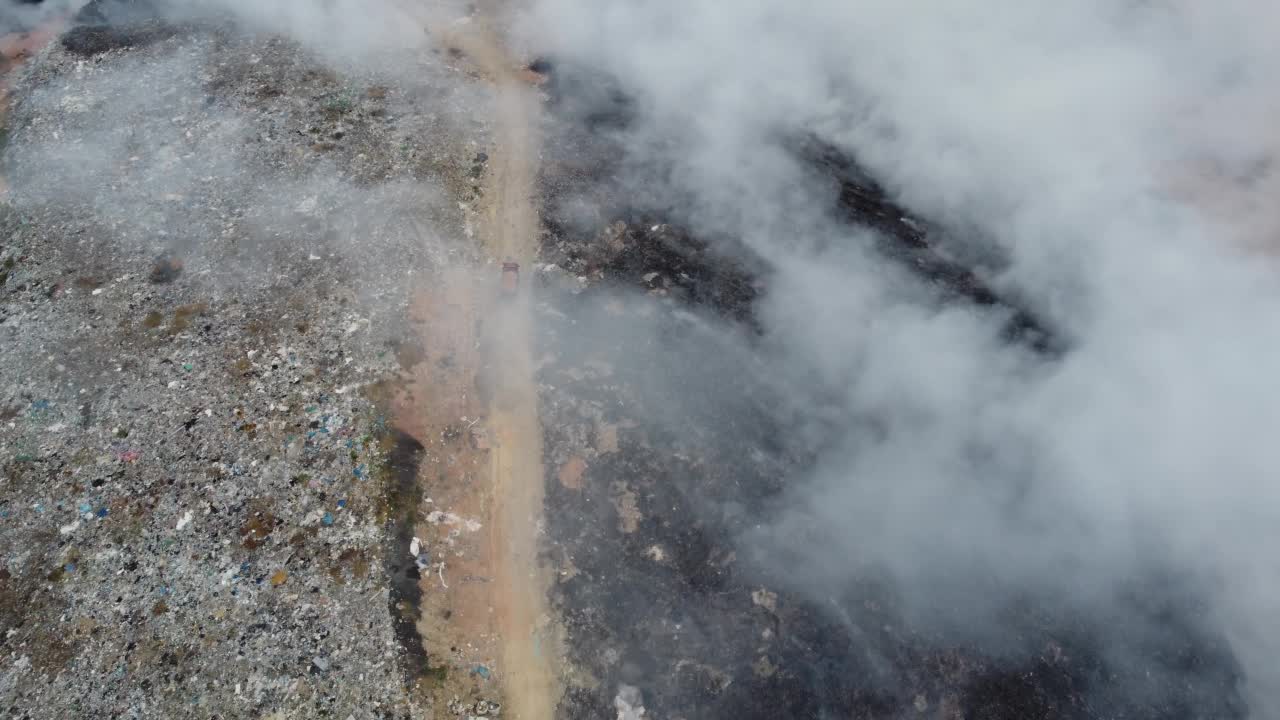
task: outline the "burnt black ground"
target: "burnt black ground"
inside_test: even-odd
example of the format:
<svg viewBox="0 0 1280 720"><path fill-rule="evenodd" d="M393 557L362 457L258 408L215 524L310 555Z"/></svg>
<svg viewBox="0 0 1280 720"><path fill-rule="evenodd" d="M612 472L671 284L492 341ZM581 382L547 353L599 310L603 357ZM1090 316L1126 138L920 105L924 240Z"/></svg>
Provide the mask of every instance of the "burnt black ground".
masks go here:
<svg viewBox="0 0 1280 720"><path fill-rule="evenodd" d="M824 440L822 425L782 416L786 392L746 352L756 332L753 305L768 288L768 268L725 239L701 240L664 218L664 211L627 194L616 179L623 162L629 103L617 89L561 68L552 87L554 121L542 180L547 226L542 257L592 281L588 289L574 295L549 284L540 289L543 366L540 376L549 483L547 506L550 562L577 570L562 574L552 594L566 621L570 660L601 682L593 689L571 687L562 702L562 717L607 717L620 684L639 686L652 716L670 718L936 717L941 718L1232 718L1246 715L1238 690L1241 670L1189 584L1153 573L1114 593L1115 602L1100 608L993 586L989 603L1012 639L989 644L958 627L906 618L893 587L874 576L860 577L821 601L794 591L745 553L737 540L767 518L781 491L809 468ZM895 239L890 247L911 265L933 249L869 177L857 182L848 165L830 176L843 184L834 213ZM1048 359L1065 348L1052 343L1048 324L987 288L973 272L939 257L923 279L942 285L952 302L971 302L1011 316L1009 338L1040 351ZM563 487L554 481L562 464L575 455L588 459L581 489ZM619 427L617 452L596 452L604 425ZM631 496L640 519L629 529L618 507ZM700 312L733 321L728 332L698 320ZM628 309L608 307L621 291Z"/></svg>
<svg viewBox="0 0 1280 720"><path fill-rule="evenodd" d="M393 430L386 465L388 480L386 486L388 514L386 532L389 541L384 544L384 561L389 586L388 609L399 646L403 649L402 662L407 686L411 686L426 673L429 660L416 627L421 605L420 572L407 550L413 540L416 511L422 501L422 490L418 483L418 472L424 449L417 440L400 430Z"/></svg>

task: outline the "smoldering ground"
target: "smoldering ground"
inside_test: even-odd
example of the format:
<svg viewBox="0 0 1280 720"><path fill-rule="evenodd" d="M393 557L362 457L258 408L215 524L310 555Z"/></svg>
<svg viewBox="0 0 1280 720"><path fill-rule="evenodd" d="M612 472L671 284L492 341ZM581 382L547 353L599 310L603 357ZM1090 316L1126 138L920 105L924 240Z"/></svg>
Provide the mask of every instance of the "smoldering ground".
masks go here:
<svg viewBox="0 0 1280 720"><path fill-rule="evenodd" d="M1279 458L1267 436L1277 417L1270 376L1280 343L1271 321L1280 303L1272 258L1252 251L1275 234L1265 199L1273 187L1275 91L1262 79L1278 66L1275 48L1263 30L1277 14L1267 4L1242 0L1210 7L1188 3L822 3L801 8L763 0L745 3L591 3L545 0L531 6L533 40L567 60L605 70L633 98L630 123L608 133L627 152L622 188L703 236L734 236L772 268L768 288L756 307L764 335L750 341L792 400L784 405L823 419L808 469L794 477L762 526L739 534L765 573L821 600L870 575L887 578L898 605L914 622L1002 658L1025 657L1024 634L1008 608L1024 603L1089 621L1095 648L1115 666L1146 663L1171 684L1224 698L1234 693L1232 673L1213 674L1195 662L1152 664L1150 659L1203 633L1227 633L1253 717L1274 715L1277 575L1265 549L1274 545L1280 500L1268 479ZM867 234L832 221L832 195L775 137L812 130L857 158L900 204L947 231L932 237L940 252L992 258L980 271L995 288L1021 298L1065 340L1066 352L1048 360L1000 338L1001 313L945 302L902 269L877 258ZM1091 689L1099 699L1162 691L1098 679Z"/></svg>

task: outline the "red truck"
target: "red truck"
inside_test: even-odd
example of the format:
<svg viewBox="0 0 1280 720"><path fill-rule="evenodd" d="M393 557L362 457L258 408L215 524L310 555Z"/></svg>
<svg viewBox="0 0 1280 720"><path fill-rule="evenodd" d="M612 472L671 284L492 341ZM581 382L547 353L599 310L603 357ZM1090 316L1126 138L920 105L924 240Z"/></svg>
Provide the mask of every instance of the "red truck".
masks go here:
<svg viewBox="0 0 1280 720"><path fill-rule="evenodd" d="M502 280L501 287L503 295L509 297L513 296L517 293L519 278L519 267L518 263L510 261L506 261L502 263Z"/></svg>

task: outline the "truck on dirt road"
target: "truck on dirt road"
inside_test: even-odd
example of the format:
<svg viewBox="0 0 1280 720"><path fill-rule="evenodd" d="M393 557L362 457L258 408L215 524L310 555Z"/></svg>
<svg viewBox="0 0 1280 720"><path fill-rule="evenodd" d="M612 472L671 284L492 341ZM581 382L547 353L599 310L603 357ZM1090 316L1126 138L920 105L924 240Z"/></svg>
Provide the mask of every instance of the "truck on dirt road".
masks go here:
<svg viewBox="0 0 1280 720"><path fill-rule="evenodd" d="M515 262L509 260L502 262L501 288L502 294L507 297L511 297L515 295L518 289L519 277L519 265Z"/></svg>

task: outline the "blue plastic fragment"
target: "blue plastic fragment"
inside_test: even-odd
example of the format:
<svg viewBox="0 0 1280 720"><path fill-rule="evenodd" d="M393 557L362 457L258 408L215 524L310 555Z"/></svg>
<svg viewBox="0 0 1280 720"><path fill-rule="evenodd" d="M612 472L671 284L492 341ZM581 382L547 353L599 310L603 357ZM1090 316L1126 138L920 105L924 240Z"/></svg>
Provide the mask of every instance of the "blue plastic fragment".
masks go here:
<svg viewBox="0 0 1280 720"><path fill-rule="evenodd" d="M364 468L366 467L362 464L353 468L353 475L358 478L364 477Z"/></svg>
<svg viewBox="0 0 1280 720"><path fill-rule="evenodd" d="M73 562L69 562L65 564L64 568L66 572L73 572L76 568L76 564Z"/></svg>
<svg viewBox="0 0 1280 720"><path fill-rule="evenodd" d="M334 522L334 518L332 514L328 512L326 512L322 519L322 523L326 525L332 525Z"/></svg>
<svg viewBox="0 0 1280 720"><path fill-rule="evenodd" d="M79 513L88 513L92 511L92 506L88 503L83 503L79 505Z"/></svg>
<svg viewBox="0 0 1280 720"><path fill-rule="evenodd" d="M344 499L340 499L337 503L337 507L341 509L346 507L347 501Z"/></svg>
<svg viewBox="0 0 1280 720"><path fill-rule="evenodd" d="M104 507L105 508L100 508L97 512L97 518L103 518L107 517L109 513L108 509Z"/></svg>
<svg viewBox="0 0 1280 720"><path fill-rule="evenodd" d="M480 676L484 679L489 680L491 674L489 669L482 665L476 665L473 670L472 673Z"/></svg>

